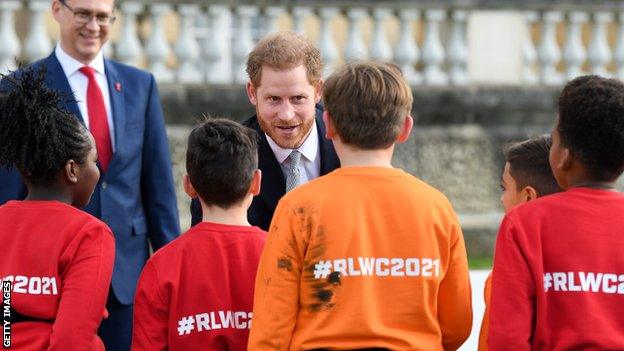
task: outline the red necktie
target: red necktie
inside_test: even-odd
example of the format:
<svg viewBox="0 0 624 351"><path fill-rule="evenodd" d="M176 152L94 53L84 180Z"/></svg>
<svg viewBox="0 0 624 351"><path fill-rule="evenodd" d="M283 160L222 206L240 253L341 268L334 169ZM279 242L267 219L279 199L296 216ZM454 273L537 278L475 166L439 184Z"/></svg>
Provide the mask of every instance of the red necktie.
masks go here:
<svg viewBox="0 0 624 351"><path fill-rule="evenodd" d="M102 93L95 78L95 70L91 67L85 66L79 69L88 79L88 85L86 97L87 107L89 119L89 129L95 140L96 147L98 154L98 158L102 171L106 172L112 156L112 147L108 122L108 118Z"/></svg>

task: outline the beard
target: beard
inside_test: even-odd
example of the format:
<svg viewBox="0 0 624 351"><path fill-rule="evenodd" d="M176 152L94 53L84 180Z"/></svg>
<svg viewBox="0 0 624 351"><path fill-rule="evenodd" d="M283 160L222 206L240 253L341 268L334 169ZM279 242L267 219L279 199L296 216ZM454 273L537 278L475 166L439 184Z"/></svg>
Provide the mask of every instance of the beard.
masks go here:
<svg viewBox="0 0 624 351"><path fill-rule="evenodd" d="M286 149L295 149L301 146L309 134L315 120L314 115L310 118L301 117L297 115L291 120L287 122L276 119L272 121L268 121L260 116L258 109L256 109L257 117L258 122L262 131L268 135L279 147ZM282 128L294 127L294 130L289 131Z"/></svg>

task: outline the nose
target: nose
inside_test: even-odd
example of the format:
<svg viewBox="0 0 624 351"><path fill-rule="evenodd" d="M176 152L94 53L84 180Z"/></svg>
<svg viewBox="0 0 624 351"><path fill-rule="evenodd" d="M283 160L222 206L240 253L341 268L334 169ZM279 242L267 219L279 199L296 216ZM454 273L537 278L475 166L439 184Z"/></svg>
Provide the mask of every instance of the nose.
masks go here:
<svg viewBox="0 0 624 351"><path fill-rule="evenodd" d="M281 120L285 120L285 121L293 119L295 116L295 110L291 103L289 102L284 102L280 107L278 111L278 118Z"/></svg>
<svg viewBox="0 0 624 351"><path fill-rule="evenodd" d="M101 27L97 22L97 17L92 15L90 19L85 25L88 29L93 30L95 31L100 29Z"/></svg>

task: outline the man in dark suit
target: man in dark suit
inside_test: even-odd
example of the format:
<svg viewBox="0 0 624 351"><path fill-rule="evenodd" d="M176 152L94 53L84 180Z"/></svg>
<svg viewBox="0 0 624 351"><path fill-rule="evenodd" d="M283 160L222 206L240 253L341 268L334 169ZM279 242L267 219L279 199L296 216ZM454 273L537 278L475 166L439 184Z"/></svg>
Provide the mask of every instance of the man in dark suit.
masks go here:
<svg viewBox="0 0 624 351"><path fill-rule="evenodd" d="M287 192L298 185L330 172L340 165L331 141L325 139L325 127L322 120L322 111L316 104L320 103L322 84L322 65L319 50L299 35L289 32L284 32L271 35L261 40L249 55L246 68L250 79L246 87L249 100L256 108L256 114L243 124L258 132L259 138L258 149L259 165L262 175L260 195L256 196L248 210L248 220L250 224L258 226L267 231L279 199ZM199 223L202 217L200 203L195 199L191 205L192 225Z"/></svg>
<svg viewBox="0 0 624 351"><path fill-rule="evenodd" d="M110 28L114 21L114 0L52 0L52 13L60 28L60 41L52 55L32 64L36 69L43 65L46 69L48 86L66 95L69 99L62 107L74 113L89 129L94 136L99 159L98 164L102 174L90 202L84 209L109 225L115 235L116 249L115 263L107 307L110 316L102 322L99 333L109 350L129 350L132 324L132 304L137 281L142 268L149 255L149 242L156 251L179 235L179 223L169 151L161 105L154 77L149 73L103 58L101 49L108 38ZM12 199L25 197L26 191L16 170L1 170L0 175L0 204ZM73 96L76 101L69 101Z"/></svg>

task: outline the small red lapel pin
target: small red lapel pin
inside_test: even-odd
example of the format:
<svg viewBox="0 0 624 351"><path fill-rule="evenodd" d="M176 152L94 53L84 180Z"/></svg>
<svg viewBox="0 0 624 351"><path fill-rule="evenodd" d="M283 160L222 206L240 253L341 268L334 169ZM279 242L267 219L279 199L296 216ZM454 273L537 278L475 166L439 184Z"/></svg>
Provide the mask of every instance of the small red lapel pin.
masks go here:
<svg viewBox="0 0 624 351"><path fill-rule="evenodd" d="M121 92L121 83L117 82L116 81L115 86L116 91Z"/></svg>

